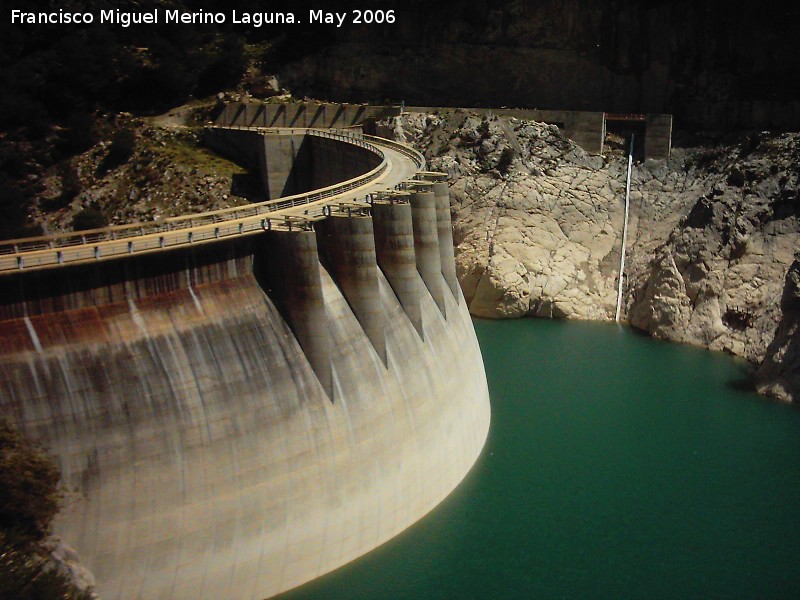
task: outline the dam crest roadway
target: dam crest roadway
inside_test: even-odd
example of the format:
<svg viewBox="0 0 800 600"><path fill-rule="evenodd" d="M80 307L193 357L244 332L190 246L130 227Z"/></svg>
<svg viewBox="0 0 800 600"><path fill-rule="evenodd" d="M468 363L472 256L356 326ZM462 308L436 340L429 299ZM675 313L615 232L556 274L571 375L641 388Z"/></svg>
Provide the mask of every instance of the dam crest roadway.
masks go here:
<svg viewBox="0 0 800 600"><path fill-rule="evenodd" d="M480 455L489 430L490 406L483 362L471 318L456 278L448 188L445 175L426 172L423 156L403 144L342 130L216 127L206 130L206 144L258 173L270 200L244 206L138 224L0 243L0 408L27 437L44 445L56 457L68 495L53 527L95 576L101 598L260 599L291 589L359 557L399 534L435 507L460 483Z"/></svg>

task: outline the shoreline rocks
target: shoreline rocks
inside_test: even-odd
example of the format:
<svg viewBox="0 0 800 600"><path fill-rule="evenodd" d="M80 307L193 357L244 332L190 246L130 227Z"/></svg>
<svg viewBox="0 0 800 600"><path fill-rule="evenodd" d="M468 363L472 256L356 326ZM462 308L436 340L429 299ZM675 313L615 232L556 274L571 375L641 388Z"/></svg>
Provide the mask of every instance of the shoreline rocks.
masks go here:
<svg viewBox="0 0 800 600"><path fill-rule="evenodd" d="M623 320L655 337L728 352L760 365L758 390L786 401L800 397L800 357L793 357L799 318L786 309L786 278L800 244L800 135L761 133L713 139L692 147L674 149L670 160L636 163L632 177L631 209L623 300ZM605 157L589 156L552 126L533 122L477 116L459 110L405 116L400 123L404 136L427 154L430 169L449 173L458 276L472 315L491 318L545 317L611 321L614 317L621 245L626 161L623 140L610 139Z"/></svg>

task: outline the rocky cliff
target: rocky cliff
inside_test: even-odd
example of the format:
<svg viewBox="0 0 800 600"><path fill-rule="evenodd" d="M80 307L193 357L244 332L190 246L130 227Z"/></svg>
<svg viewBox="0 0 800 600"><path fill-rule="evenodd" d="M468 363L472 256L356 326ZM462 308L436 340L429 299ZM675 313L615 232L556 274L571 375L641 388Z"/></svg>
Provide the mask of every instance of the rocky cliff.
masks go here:
<svg viewBox="0 0 800 600"><path fill-rule="evenodd" d="M767 350L767 354L756 374L757 389L762 393L787 401L797 401L800 397L800 352L798 352L798 342L800 338L800 260L796 260L792 265L787 275L781 303L782 318L775 335Z"/></svg>
<svg viewBox="0 0 800 600"><path fill-rule="evenodd" d="M768 383L787 370L789 359L778 360L797 326L789 283L784 283L800 239L800 135L765 133L683 141L668 160L634 164L632 179L631 216L624 287L623 318L653 336L730 352L757 364L771 357L762 369L761 390L782 397L794 397L792 385L772 386ZM505 318L528 316L606 320L614 319L622 233L626 161L621 138L610 137L606 156L589 156L552 126L533 122L478 117L461 111L405 117L401 132L425 150L432 168L448 172L454 182L451 191L459 279L472 313L480 317ZM780 323L784 342L775 341Z"/></svg>

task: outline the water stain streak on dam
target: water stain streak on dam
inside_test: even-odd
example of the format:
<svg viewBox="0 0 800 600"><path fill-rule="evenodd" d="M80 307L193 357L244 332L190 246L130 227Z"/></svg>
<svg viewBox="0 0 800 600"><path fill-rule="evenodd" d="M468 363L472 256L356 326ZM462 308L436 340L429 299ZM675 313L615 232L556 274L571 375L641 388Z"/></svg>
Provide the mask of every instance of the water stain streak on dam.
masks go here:
<svg viewBox="0 0 800 600"><path fill-rule="evenodd" d="M335 188L330 196L270 211L269 231L253 226L263 214L189 223L167 247L150 248L148 235L158 240L165 232L145 233L132 247L108 232L84 242L101 248L85 255L51 247L31 249L43 266L26 271L25 248L18 248L0 278L0 407L29 437L42 441L57 457L70 493L55 530L81 553L82 561L95 573L102 598L264 598L300 584L366 553L421 518L459 483L479 455L488 431L490 412L483 363L467 308L454 277L446 183L418 180L404 191L376 193L423 168L411 162L409 151L381 145L386 154L364 167L369 173L384 166L382 174L351 189ZM368 191L374 204L352 204ZM118 247L129 254L111 258ZM56 252L61 266L48 263Z"/></svg>

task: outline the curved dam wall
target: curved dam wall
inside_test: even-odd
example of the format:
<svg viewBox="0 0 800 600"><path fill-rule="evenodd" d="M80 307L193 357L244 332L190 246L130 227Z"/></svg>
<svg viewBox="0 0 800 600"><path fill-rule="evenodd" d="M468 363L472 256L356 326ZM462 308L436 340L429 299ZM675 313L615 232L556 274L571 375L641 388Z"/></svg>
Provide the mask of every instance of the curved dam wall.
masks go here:
<svg viewBox="0 0 800 600"><path fill-rule="evenodd" d="M331 216L312 231L275 231L173 251L3 277L0 299L0 410L57 456L69 495L55 527L96 576L101 598L265 598L317 577L375 548L425 515L460 482L479 455L488 432L490 409L482 358L463 296L448 282L452 247L439 249L437 230L449 234L449 211L435 210L442 186L411 194L408 202L375 203L370 214Z"/></svg>
<svg viewBox="0 0 800 600"><path fill-rule="evenodd" d="M367 119L379 120L389 116L397 116L400 112L399 107L356 104L339 104L308 101L304 102L280 103L252 102L252 98L249 102L228 102L214 123L225 126L262 127L292 127L343 128L361 125Z"/></svg>
<svg viewBox="0 0 800 600"><path fill-rule="evenodd" d="M204 135L204 142L214 150L251 170L260 174L268 200L306 192L325 187L362 175L380 164L380 158L371 151L353 144L343 143L338 140L303 134L291 135L232 129L207 129Z"/></svg>

